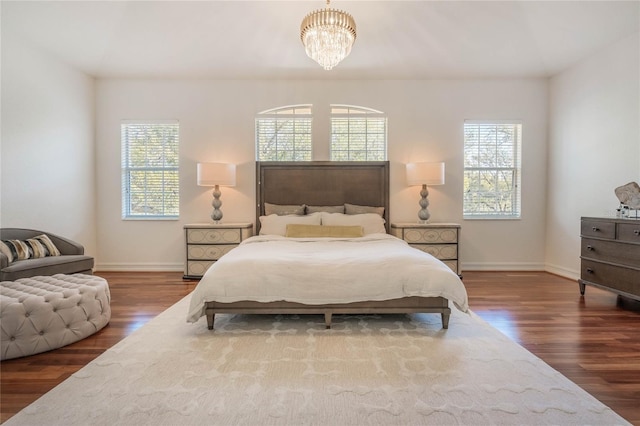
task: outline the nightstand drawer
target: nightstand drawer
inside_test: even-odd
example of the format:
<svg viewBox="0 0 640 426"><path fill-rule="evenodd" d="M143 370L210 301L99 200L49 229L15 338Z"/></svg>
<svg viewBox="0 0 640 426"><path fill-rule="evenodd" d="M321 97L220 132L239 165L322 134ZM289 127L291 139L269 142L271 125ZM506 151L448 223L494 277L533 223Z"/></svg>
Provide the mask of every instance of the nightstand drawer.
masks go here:
<svg viewBox="0 0 640 426"><path fill-rule="evenodd" d="M191 244L187 246L187 256L188 260L217 260L225 254L237 246L236 244L218 245L197 245Z"/></svg>
<svg viewBox="0 0 640 426"><path fill-rule="evenodd" d="M410 243L411 246L429 254L441 260L458 260L457 244L442 244L438 245L420 244L414 244Z"/></svg>
<svg viewBox="0 0 640 426"><path fill-rule="evenodd" d="M187 243L192 244L232 244L241 242L241 229L195 229L187 229Z"/></svg>
<svg viewBox="0 0 640 426"><path fill-rule="evenodd" d="M424 229L413 228L404 229L404 240L411 244L420 243L457 243L458 238L457 228Z"/></svg>
<svg viewBox="0 0 640 426"><path fill-rule="evenodd" d="M443 260L442 262L451 269L454 273L458 274L458 262L455 260Z"/></svg>
<svg viewBox="0 0 640 426"><path fill-rule="evenodd" d="M213 260L209 261L198 261L188 260L187 263L186 271L185 275L188 276L200 277L206 272L209 267L215 263Z"/></svg>

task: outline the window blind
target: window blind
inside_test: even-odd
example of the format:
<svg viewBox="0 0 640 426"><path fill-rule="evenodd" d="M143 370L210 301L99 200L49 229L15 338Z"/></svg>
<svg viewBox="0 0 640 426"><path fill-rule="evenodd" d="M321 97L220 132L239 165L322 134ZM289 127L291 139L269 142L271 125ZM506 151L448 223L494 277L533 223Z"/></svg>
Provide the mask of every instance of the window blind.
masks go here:
<svg viewBox="0 0 640 426"><path fill-rule="evenodd" d="M179 125L177 121L169 122L122 122L121 127L122 159L122 217L126 219L142 218L147 219L154 219L179 218Z"/></svg>
<svg viewBox="0 0 640 426"><path fill-rule="evenodd" d="M463 214L464 218L519 218L521 214L521 141L522 127L521 123L503 122L494 123L488 122L471 122L467 121L464 125L464 183Z"/></svg>
<svg viewBox="0 0 640 426"><path fill-rule="evenodd" d="M261 161L310 161L312 154L312 128L311 105L299 105L282 107L262 112L256 119L255 127L256 135L256 160Z"/></svg>
<svg viewBox="0 0 640 426"><path fill-rule="evenodd" d="M334 161L383 161L387 159L387 119L382 112L362 107L339 105L331 105L331 151L330 158Z"/></svg>

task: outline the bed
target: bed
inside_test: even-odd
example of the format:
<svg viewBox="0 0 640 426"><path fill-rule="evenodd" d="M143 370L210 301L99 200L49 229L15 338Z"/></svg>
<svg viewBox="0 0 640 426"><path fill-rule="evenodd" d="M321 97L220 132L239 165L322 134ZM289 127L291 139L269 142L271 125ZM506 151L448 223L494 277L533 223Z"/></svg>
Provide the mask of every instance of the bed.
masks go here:
<svg viewBox="0 0 640 426"><path fill-rule="evenodd" d="M195 322L205 315L209 329L213 329L215 314L323 314L326 328L331 328L332 314L440 313L443 328L447 329L451 311L450 302L463 312L468 309L466 291L458 276L439 260L388 234L389 228L389 162L319 162L258 162L256 166L256 236L247 239L209 268L192 294L187 321ZM340 206L348 206L343 213L336 211ZM297 206L304 206L306 214L301 214Z"/></svg>

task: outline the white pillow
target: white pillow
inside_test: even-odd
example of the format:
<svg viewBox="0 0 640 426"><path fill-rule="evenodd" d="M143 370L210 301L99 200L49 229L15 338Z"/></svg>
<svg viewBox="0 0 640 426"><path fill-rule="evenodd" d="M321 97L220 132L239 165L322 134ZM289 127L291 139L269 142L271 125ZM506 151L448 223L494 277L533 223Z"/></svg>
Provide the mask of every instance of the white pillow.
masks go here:
<svg viewBox="0 0 640 426"><path fill-rule="evenodd" d="M338 213L333 213L321 212L322 220L322 225L333 226L362 226L365 235L376 233L386 233L385 220L379 215L375 213L356 214L350 215Z"/></svg>
<svg viewBox="0 0 640 426"><path fill-rule="evenodd" d="M274 214L266 216L260 216L259 221L260 219L261 227L259 233L261 235L276 235L285 236L286 232L286 228L288 224L321 225L321 213L316 213L308 215L280 215Z"/></svg>

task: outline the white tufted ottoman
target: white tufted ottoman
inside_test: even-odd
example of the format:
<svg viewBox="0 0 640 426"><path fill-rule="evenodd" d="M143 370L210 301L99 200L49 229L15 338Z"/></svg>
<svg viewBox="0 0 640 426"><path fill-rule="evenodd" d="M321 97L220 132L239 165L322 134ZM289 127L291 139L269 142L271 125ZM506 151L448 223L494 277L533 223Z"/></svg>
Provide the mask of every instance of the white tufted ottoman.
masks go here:
<svg viewBox="0 0 640 426"><path fill-rule="evenodd" d="M11 281L0 282L0 324L1 332L0 351L2 360L35 354L58 348L80 340L102 329L109 321L111 316L109 287L106 280L97 276L80 274L70 275L58 274L53 276L39 276Z"/></svg>

